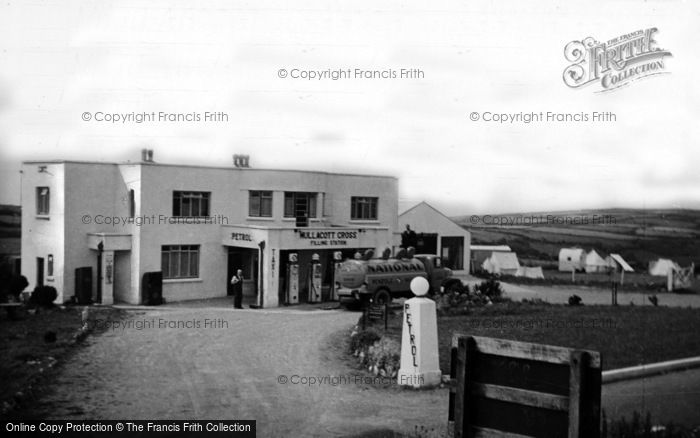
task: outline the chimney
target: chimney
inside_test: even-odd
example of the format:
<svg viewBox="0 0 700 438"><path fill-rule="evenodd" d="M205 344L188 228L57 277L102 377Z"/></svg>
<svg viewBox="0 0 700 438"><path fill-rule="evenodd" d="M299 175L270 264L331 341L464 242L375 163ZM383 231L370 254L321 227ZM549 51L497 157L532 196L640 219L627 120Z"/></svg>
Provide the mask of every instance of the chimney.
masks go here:
<svg viewBox="0 0 700 438"><path fill-rule="evenodd" d="M153 163L153 150L151 149L142 149L141 154L142 152L142 162L149 163Z"/></svg>
<svg viewBox="0 0 700 438"><path fill-rule="evenodd" d="M235 167L240 168L249 168L249 155L240 155L237 154L233 155L233 163Z"/></svg>

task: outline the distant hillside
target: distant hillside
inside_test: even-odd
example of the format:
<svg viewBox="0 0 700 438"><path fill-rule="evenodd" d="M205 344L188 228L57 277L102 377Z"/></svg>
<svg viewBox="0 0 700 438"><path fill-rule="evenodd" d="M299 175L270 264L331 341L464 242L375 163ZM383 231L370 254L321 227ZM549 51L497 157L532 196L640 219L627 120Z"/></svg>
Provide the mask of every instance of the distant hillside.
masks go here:
<svg viewBox="0 0 700 438"><path fill-rule="evenodd" d="M0 245L0 254L13 254L17 252L19 247L19 239L21 231L21 206L0 204L0 238L4 238ZM16 238L17 242L14 241Z"/></svg>
<svg viewBox="0 0 700 438"><path fill-rule="evenodd" d="M509 244L518 254L519 258L540 261L555 261L561 247L578 246L588 250L593 248L606 253L615 252L620 253L636 267L646 266L649 261L661 257L671 258L685 266L691 262L700 263L700 210L664 209L643 210L639 209L601 209L548 212L536 212L452 217L454 221L471 231L473 244Z"/></svg>

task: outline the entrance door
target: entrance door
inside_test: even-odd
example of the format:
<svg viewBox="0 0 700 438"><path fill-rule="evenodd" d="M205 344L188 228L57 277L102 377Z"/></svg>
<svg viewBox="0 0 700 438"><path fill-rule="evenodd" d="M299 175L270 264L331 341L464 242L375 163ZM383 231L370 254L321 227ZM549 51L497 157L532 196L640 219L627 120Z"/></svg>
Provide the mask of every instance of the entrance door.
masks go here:
<svg viewBox="0 0 700 438"><path fill-rule="evenodd" d="M39 256L36 260L36 285L39 286L43 286L44 284L44 258L40 257Z"/></svg>
<svg viewBox="0 0 700 438"><path fill-rule="evenodd" d="M245 258L243 253L239 251L235 248L229 248L228 261L228 265L226 282L227 288L227 295L230 296L233 294L233 287L231 283L230 284L231 279L235 274L237 269L244 269L244 264ZM243 275L245 278L245 270Z"/></svg>
<svg viewBox="0 0 700 438"><path fill-rule="evenodd" d="M441 238L442 256L444 266L454 270L460 270L464 269L463 265L464 263L463 259L464 249L464 236L446 236Z"/></svg>

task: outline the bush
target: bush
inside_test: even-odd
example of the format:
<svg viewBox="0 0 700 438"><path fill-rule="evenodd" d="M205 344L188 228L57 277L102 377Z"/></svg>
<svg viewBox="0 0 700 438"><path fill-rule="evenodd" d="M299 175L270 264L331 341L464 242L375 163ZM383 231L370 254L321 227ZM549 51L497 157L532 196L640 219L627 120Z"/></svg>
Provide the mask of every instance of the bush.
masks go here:
<svg viewBox="0 0 700 438"><path fill-rule="evenodd" d="M381 339L381 335L375 330L370 328L369 329L358 331L360 332L355 332L350 341L350 352L353 353L359 351L363 351L367 349L377 341Z"/></svg>
<svg viewBox="0 0 700 438"><path fill-rule="evenodd" d="M51 307L54 305L53 302L57 297L57 292L55 288L51 286L37 286L32 293L30 299L30 304L35 306L46 307Z"/></svg>
<svg viewBox="0 0 700 438"><path fill-rule="evenodd" d="M369 347L366 355L364 365L368 365L371 371L386 377L394 377L397 373L400 366L401 346L399 342L388 337L384 337Z"/></svg>
<svg viewBox="0 0 700 438"><path fill-rule="evenodd" d="M495 279L491 278L476 285L476 291L492 299L497 299L501 298L503 294L503 290L499 282Z"/></svg>
<svg viewBox="0 0 700 438"><path fill-rule="evenodd" d="M568 299L568 302L569 306L576 306L583 305L582 300L583 299L579 296L574 294L575 295L571 295Z"/></svg>

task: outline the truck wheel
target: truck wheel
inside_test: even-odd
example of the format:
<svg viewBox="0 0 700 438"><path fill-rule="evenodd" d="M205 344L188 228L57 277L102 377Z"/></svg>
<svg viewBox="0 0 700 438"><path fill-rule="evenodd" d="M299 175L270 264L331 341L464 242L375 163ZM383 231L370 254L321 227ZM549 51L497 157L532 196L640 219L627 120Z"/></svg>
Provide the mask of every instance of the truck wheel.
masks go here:
<svg viewBox="0 0 700 438"><path fill-rule="evenodd" d="M388 304L390 303L392 299L391 295L388 291L384 289L379 289L381 290L376 291L373 297L373 304L377 305L381 305Z"/></svg>

